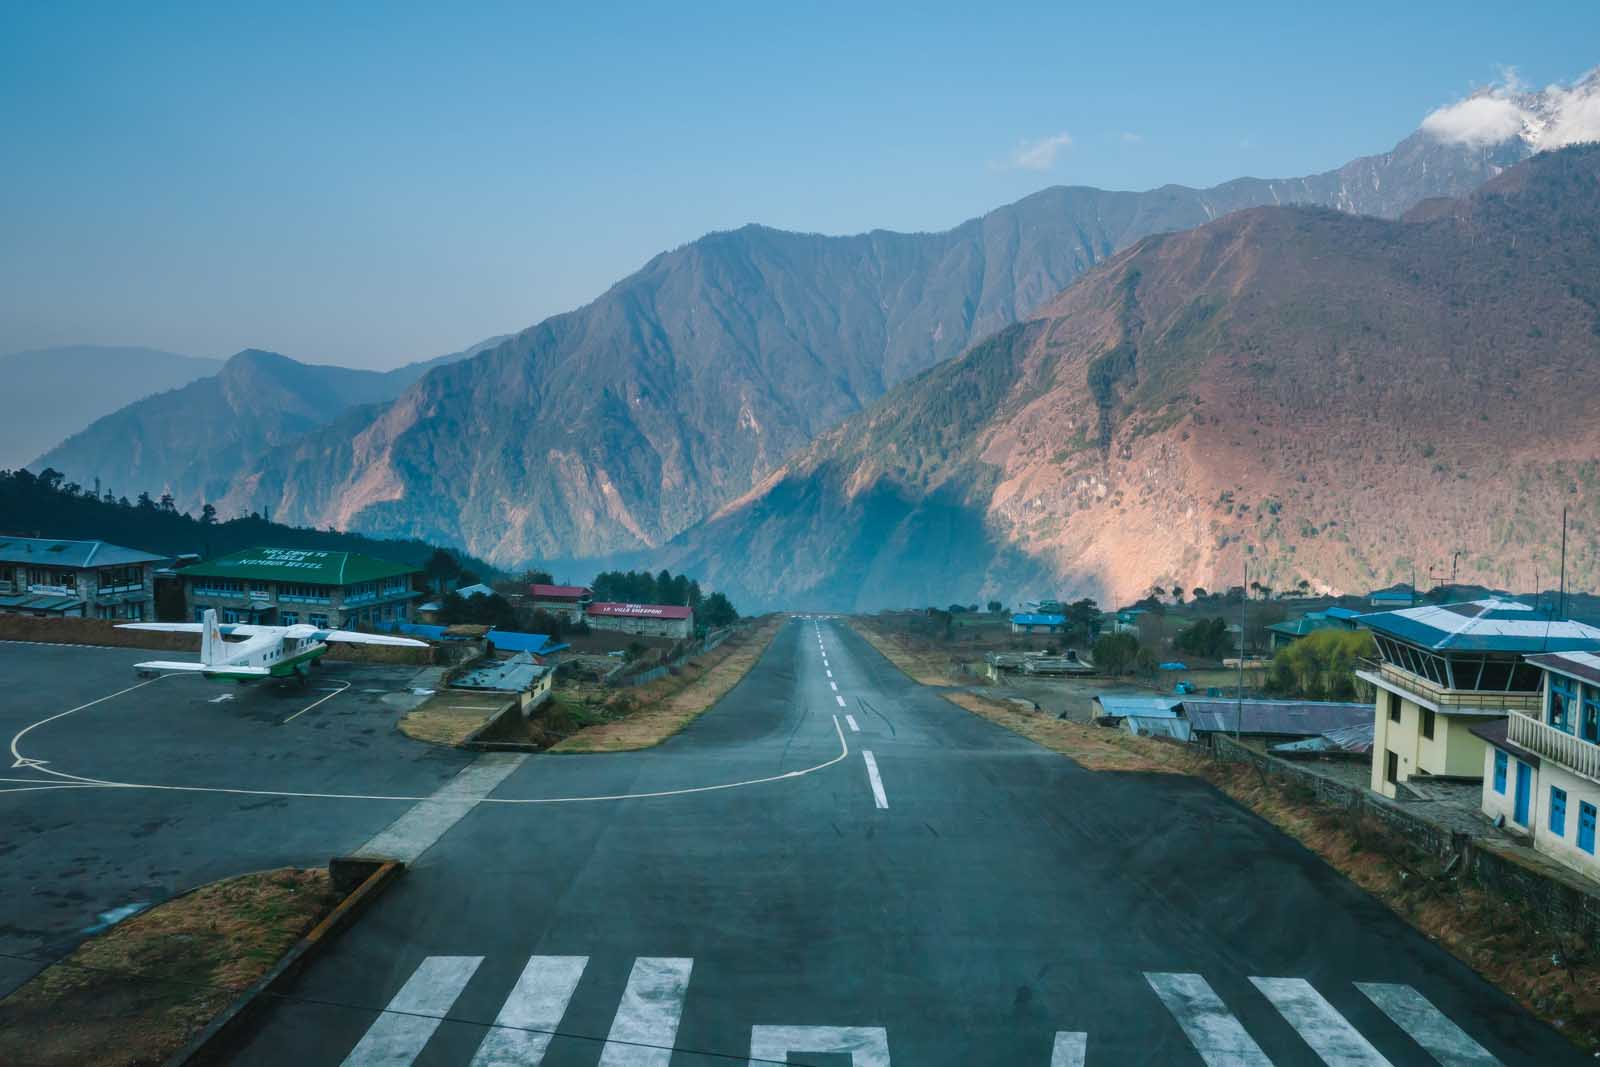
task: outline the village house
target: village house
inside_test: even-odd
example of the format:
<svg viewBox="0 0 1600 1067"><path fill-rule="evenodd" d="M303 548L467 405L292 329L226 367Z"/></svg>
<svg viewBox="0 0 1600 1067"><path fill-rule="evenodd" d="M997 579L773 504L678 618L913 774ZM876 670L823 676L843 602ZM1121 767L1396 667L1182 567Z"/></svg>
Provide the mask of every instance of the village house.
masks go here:
<svg viewBox="0 0 1600 1067"><path fill-rule="evenodd" d="M0 613L48 617L83 617L129 621L154 620L154 570L167 561L165 557L96 540L67 540L0 536Z"/></svg>
<svg viewBox="0 0 1600 1067"><path fill-rule="evenodd" d="M534 610L541 610L570 622L578 622L583 618L585 610L592 600L592 594L589 587L535 583L528 588L531 605Z"/></svg>
<svg viewBox="0 0 1600 1067"><path fill-rule="evenodd" d="M1065 615L1051 613L1018 613L1011 616L1011 633L1016 634L1027 634L1037 632L1056 634L1063 632L1065 624Z"/></svg>
<svg viewBox="0 0 1600 1067"><path fill-rule="evenodd" d="M1541 653L1600 649L1600 629L1571 620L1560 620L1520 602L1493 598L1465 603L1415 607L1360 616L1360 624L1373 633L1380 661L1375 668L1355 672L1377 689L1370 787L1393 799L1400 785L1419 775L1478 781L1484 773L1486 741L1474 728L1514 714L1539 715L1543 706L1541 670L1523 657Z"/></svg>
<svg viewBox="0 0 1600 1067"><path fill-rule="evenodd" d="M584 617L591 628L639 635L683 639L693 636L694 630L693 608L676 605L632 604L608 602L594 602L587 605Z"/></svg>
<svg viewBox="0 0 1600 1067"><path fill-rule="evenodd" d="M413 601L422 595L412 587L420 568L350 552L260 547L248 549L183 568L177 574L183 585L187 613L198 622L207 608L215 608L222 622L288 625L307 623L322 630L411 621Z"/></svg>

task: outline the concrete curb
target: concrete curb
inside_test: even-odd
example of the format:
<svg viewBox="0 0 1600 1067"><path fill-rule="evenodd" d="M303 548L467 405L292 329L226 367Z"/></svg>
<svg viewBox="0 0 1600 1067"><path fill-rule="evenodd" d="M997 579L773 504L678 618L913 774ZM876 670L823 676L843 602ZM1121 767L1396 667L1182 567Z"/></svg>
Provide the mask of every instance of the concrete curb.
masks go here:
<svg viewBox="0 0 1600 1067"><path fill-rule="evenodd" d="M286 989L307 963L364 910L404 871L404 865L396 861L336 858L328 864L334 885L348 893L322 921L295 943L273 967L210 1022L203 1031L165 1061L164 1067L190 1067L225 1062L260 1014L265 999Z"/></svg>

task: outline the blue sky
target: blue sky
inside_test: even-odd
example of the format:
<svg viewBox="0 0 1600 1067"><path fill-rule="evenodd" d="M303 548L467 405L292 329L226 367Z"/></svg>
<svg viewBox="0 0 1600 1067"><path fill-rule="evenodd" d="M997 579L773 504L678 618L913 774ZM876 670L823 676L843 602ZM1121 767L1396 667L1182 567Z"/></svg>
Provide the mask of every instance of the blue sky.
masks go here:
<svg viewBox="0 0 1600 1067"><path fill-rule="evenodd" d="M1600 62L1600 3L1473 5L1431 2L1323 5L1295 16L1282 4L1043 4L1008 7L687 5L290 5L45 5L10 0L0 17L0 352L67 343L141 344L208 356L259 346L311 361L382 367L451 350L583 304L658 252L747 221L823 233L943 229L1053 183L1126 188L1315 172L1394 145L1428 113L1515 68L1528 85L1569 80Z"/></svg>

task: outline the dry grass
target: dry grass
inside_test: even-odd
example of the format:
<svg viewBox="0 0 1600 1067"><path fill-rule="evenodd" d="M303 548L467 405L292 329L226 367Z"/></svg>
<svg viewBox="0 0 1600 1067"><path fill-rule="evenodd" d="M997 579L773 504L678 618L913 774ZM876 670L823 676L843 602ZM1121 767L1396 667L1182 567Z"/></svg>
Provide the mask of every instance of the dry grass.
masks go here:
<svg viewBox="0 0 1600 1067"><path fill-rule="evenodd" d="M325 869L283 869L241 876L205 886L131 918L80 945L71 955L47 968L0 1003L0 1062L48 1067L91 1064L101 1067L130 1067L163 1062L260 976L337 903Z"/></svg>
<svg viewBox="0 0 1600 1067"><path fill-rule="evenodd" d="M932 686L950 686L967 684L955 677L954 666L947 652L935 650L924 642L913 640L884 626L869 618L851 617L846 622L904 673L921 684Z"/></svg>
<svg viewBox="0 0 1600 1067"><path fill-rule="evenodd" d="M401 718L398 729L407 736L420 741L444 745L459 745L472 733L487 723L492 716L506 705L504 700L492 700L476 693L445 690L436 693L421 705Z"/></svg>
<svg viewBox="0 0 1600 1067"><path fill-rule="evenodd" d="M586 727L552 746L549 751L581 753L629 751L651 747L682 730L738 683L761 656L785 620L780 616L769 616L725 641L720 647L696 658L679 673L619 694L606 704L606 711L620 713L620 718Z"/></svg>
<svg viewBox="0 0 1600 1067"><path fill-rule="evenodd" d="M1068 757L1088 769L1099 771L1139 771L1169 773L1193 773L1196 761L1193 754L1178 744L1137 738L1122 731L1059 719L966 692L955 691L943 694L947 700L1019 734L1038 744Z"/></svg>

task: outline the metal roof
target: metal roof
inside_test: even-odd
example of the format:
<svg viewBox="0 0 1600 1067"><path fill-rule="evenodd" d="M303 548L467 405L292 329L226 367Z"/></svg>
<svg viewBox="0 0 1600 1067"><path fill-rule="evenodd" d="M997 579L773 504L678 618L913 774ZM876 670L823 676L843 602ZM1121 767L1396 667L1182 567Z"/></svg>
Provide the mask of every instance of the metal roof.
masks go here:
<svg viewBox="0 0 1600 1067"><path fill-rule="evenodd" d="M1303 636L1323 629L1345 629L1345 624L1321 612L1310 612L1296 619L1267 625L1266 629L1279 633L1294 636ZM1350 618L1357 617L1352 611Z"/></svg>
<svg viewBox="0 0 1600 1067"><path fill-rule="evenodd" d="M1555 619L1552 614L1517 601L1491 598L1472 602L1413 607L1386 612L1364 614L1358 617L1359 624L1372 630L1430 650L1531 653L1600 648L1600 629L1575 620Z"/></svg>
<svg viewBox="0 0 1600 1067"><path fill-rule="evenodd" d="M0 539L0 562L37 564L70 568L82 568L116 566L165 561L170 557L158 555L97 540L69 540L41 538L5 537Z"/></svg>
<svg viewBox="0 0 1600 1067"><path fill-rule="evenodd" d="M1177 717L1183 701L1178 697L1152 696L1124 696L1112 694L1099 694L1092 699L1101 706L1104 715L1118 717L1153 717L1166 718Z"/></svg>
<svg viewBox="0 0 1600 1067"><path fill-rule="evenodd" d="M464 673L451 682L451 688L473 689L510 692L522 692L532 688L533 684L553 668L537 664L527 652L519 653L508 660L491 662Z"/></svg>
<svg viewBox="0 0 1600 1067"><path fill-rule="evenodd" d="M481 596L490 596L495 595L495 591L488 585L481 583L476 583L455 590L456 595L466 598Z"/></svg>
<svg viewBox="0 0 1600 1067"><path fill-rule="evenodd" d="M1411 584L1402 583L1390 587L1370 592L1366 598L1370 600L1408 598L1414 601L1418 594Z"/></svg>
<svg viewBox="0 0 1600 1067"><path fill-rule="evenodd" d="M1375 738L1375 722L1370 720L1362 724L1328 731L1306 739L1272 746L1272 751L1303 752L1341 752L1359 754L1371 753Z"/></svg>
<svg viewBox="0 0 1600 1067"><path fill-rule="evenodd" d="M1361 613L1352 609L1340 606L1326 608L1321 614L1329 618L1344 621L1352 621L1358 618Z"/></svg>
<svg viewBox="0 0 1600 1067"><path fill-rule="evenodd" d="M555 599L578 599L591 593L590 588L578 586L535 583L530 586L530 594L536 598Z"/></svg>
<svg viewBox="0 0 1600 1067"><path fill-rule="evenodd" d="M1373 721L1374 707L1370 704L1306 701L1243 700L1242 704L1243 718L1238 732L1245 734L1266 734L1312 736ZM1241 705L1239 700L1185 697L1182 701L1182 711L1197 732L1234 732Z"/></svg>
<svg viewBox="0 0 1600 1067"><path fill-rule="evenodd" d="M544 654L566 646L553 646L548 635L490 629L485 636L497 649L538 654Z"/></svg>
<svg viewBox="0 0 1600 1067"><path fill-rule="evenodd" d="M692 610L689 606L603 602L594 602L587 606L587 613L591 615L622 617L634 617L676 619L689 619L692 615Z"/></svg>
<svg viewBox="0 0 1600 1067"><path fill-rule="evenodd" d="M336 586L343 586L420 572L417 567L350 552L258 547L236 552L181 569L178 573L182 577L212 577Z"/></svg>
<svg viewBox="0 0 1600 1067"><path fill-rule="evenodd" d="M1011 619L1012 624L1033 625L1060 626L1064 624L1065 620L1064 615L1044 613L1019 613L1013 615Z"/></svg>
<svg viewBox="0 0 1600 1067"><path fill-rule="evenodd" d="M0 608L10 608L29 611L57 612L83 606L84 601L78 598L47 595L20 594L16 595L0 596Z"/></svg>
<svg viewBox="0 0 1600 1067"><path fill-rule="evenodd" d="M1573 651L1528 656L1526 661L1535 666L1584 681L1594 685L1600 685L1600 657L1593 653L1584 651Z"/></svg>

